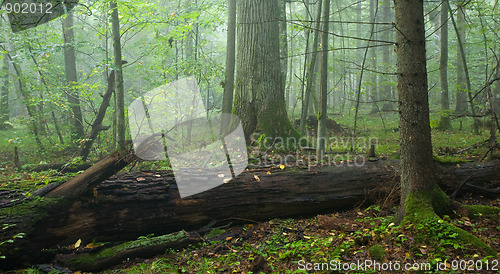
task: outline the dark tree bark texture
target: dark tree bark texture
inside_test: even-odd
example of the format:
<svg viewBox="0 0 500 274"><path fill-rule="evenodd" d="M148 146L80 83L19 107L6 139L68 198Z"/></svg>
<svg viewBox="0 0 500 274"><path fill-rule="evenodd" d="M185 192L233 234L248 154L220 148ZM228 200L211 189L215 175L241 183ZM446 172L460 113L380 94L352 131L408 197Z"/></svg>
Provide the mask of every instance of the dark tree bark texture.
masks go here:
<svg viewBox="0 0 500 274"><path fill-rule="evenodd" d="M234 112L242 121L245 134L247 138L259 127L268 137L279 137L293 136L298 137L298 133L292 126L288 118L285 105L280 56L279 29L279 10L278 1L258 0L237 0L237 16L238 20L237 27L238 36L237 49L237 68Z"/></svg>
<svg viewBox="0 0 500 274"><path fill-rule="evenodd" d="M433 159L430 129L427 72L426 67L425 36L423 9L423 2L418 0L395 0L395 7L397 36L396 34L397 52L397 75L399 98L399 113L401 162L400 166L401 174L401 201L403 210L409 192L418 190L431 191L435 188L435 179L433 171Z"/></svg>

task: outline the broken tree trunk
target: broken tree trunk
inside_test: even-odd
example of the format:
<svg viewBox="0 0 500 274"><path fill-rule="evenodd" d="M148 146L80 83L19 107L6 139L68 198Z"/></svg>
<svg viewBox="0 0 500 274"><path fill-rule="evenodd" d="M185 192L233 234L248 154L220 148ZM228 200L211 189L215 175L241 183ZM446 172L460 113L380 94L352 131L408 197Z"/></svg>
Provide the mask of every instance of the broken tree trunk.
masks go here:
<svg viewBox="0 0 500 274"><path fill-rule="evenodd" d="M399 181L398 162L367 162L361 167L344 165L318 168L312 170L297 168L268 168L245 172L230 182L196 195L181 199L173 176L170 172L160 171L121 175L113 179L105 180L106 176L116 172L130 160L113 154L90 169L48 193L44 198L42 204L26 205L36 218L27 219L22 216L4 216L0 221L24 224L25 239L15 243L16 251L11 255L18 256L18 262L31 262L40 250L70 245L81 239L84 245L94 240L110 242L136 239L140 236L151 234L161 235L182 230L193 230L215 222L243 222L310 215L359 204L366 200L375 199L393 190ZM483 186L500 182L500 167L498 163L478 164L463 164L459 166L443 166L436 175L444 188L453 191L460 182L469 177L468 183ZM1 241L7 239L2 234ZM2 256L4 246L0 246Z"/></svg>
<svg viewBox="0 0 500 274"><path fill-rule="evenodd" d="M81 155L83 161L86 161L90 153L90 150L93 144L99 133L103 129L102 122L105 116L108 107L110 102L111 97L114 91L115 79L115 73L113 69L108 77L108 85L106 93L103 96L103 100L100 106L99 111L92 125L91 131L87 137L84 143L80 152L80 157Z"/></svg>
<svg viewBox="0 0 500 274"><path fill-rule="evenodd" d="M82 173L47 193L44 197L51 198L64 197L66 198L79 197L90 191L95 186L119 171L136 159L136 155L131 153L125 156L122 155L117 151L113 153L89 168Z"/></svg>

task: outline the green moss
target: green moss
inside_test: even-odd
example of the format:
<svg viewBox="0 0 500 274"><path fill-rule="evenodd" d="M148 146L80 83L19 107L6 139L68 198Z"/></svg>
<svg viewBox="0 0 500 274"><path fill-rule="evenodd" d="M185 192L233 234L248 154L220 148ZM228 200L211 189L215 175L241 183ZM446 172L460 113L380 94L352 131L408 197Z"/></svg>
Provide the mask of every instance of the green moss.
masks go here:
<svg viewBox="0 0 500 274"><path fill-rule="evenodd" d="M376 245L371 246L368 250L371 258L378 261L383 261L386 255L385 253L385 249L380 244L376 244Z"/></svg>
<svg viewBox="0 0 500 274"><path fill-rule="evenodd" d="M435 186L435 188L431 191L414 191L410 192L406 200L405 207L405 218L409 218L413 220L433 218L438 218L437 215L441 215L447 213L450 208L450 203L449 198L439 187Z"/></svg>
<svg viewBox="0 0 500 274"><path fill-rule="evenodd" d="M443 164L458 164L467 162L471 162L471 160L461 158L457 156L435 156L433 157L436 162Z"/></svg>
<svg viewBox="0 0 500 274"><path fill-rule="evenodd" d="M212 229L206 236L206 238L211 238L218 235L222 234L226 232L224 229L216 228L214 229Z"/></svg>
<svg viewBox="0 0 500 274"><path fill-rule="evenodd" d="M170 234L164 235L147 239L142 239L134 241L127 242L110 248L107 248L99 252L95 253L88 253L84 254L64 260L63 260L66 265L76 267L76 268L85 266L89 266L98 261L106 259L113 257L119 253L119 252L138 248L159 245L163 243L170 242L174 242L186 237L187 237L186 232L180 231L181 232Z"/></svg>
<svg viewBox="0 0 500 274"><path fill-rule="evenodd" d="M495 251L489 246L479 238L470 233L455 226L451 224L445 222L446 225L450 227L450 229L458 234L457 240L464 243L469 243L476 247L480 248L482 251L488 255L492 256L496 256L497 252Z"/></svg>
<svg viewBox="0 0 500 274"><path fill-rule="evenodd" d="M461 205L467 210L469 214L469 218L482 217L480 216L487 217L500 217L500 208L498 207L491 206L477 205Z"/></svg>
<svg viewBox="0 0 500 274"><path fill-rule="evenodd" d="M416 191L410 192L406 200L405 215L405 219L416 224L420 224L421 227L432 225L434 223L438 223L440 230L448 231L451 233L456 233L456 241L459 243L470 244L477 248L478 248L488 255L496 255L496 252L489 246L480 239L472 234L457 227L442 220L438 215L446 212L449 208L450 204L449 199L446 194L437 187L432 191ZM421 235L425 237L432 237L428 235Z"/></svg>

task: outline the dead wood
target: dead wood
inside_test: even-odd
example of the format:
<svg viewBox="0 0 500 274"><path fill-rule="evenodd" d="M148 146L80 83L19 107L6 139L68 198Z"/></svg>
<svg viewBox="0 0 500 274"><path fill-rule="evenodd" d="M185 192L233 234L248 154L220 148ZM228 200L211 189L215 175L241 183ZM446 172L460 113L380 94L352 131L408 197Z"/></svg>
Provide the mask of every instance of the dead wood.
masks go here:
<svg viewBox="0 0 500 274"><path fill-rule="evenodd" d="M184 231L156 237L140 239L97 251L95 252L76 253L60 256L57 260L70 269L91 272L97 272L118 264L127 259L142 258L146 258L163 253L169 249L177 249L184 248L191 244L201 243L202 239L197 233L191 233Z"/></svg>
<svg viewBox="0 0 500 274"><path fill-rule="evenodd" d="M119 171L129 164L131 162L136 159L136 156L132 153L122 156L120 152L117 151L106 157L80 174L47 193L44 197L52 198L63 197L67 198L74 197L78 197L87 193L95 186Z"/></svg>
<svg viewBox="0 0 500 274"><path fill-rule="evenodd" d="M102 96L103 100L100 106L99 110L91 128L91 131L86 138L86 140L83 145L80 152L80 156L82 157L83 161L86 161L90 153L90 150L92 146L100 131L110 128L108 127L103 127L102 122L105 116L108 105L109 107L111 97L114 91L115 81L115 74L112 70L108 78L108 87L106 93Z"/></svg>

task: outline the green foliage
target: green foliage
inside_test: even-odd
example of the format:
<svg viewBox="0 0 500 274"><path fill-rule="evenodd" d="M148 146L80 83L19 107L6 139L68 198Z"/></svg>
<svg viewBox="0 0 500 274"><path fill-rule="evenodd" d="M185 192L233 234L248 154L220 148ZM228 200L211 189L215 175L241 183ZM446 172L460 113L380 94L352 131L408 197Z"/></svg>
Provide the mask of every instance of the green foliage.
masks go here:
<svg viewBox="0 0 500 274"><path fill-rule="evenodd" d="M16 234L9 239L1 241L0 242L0 246L7 244L11 244L14 243L15 239L20 239L24 237L26 233L20 232ZM10 224L3 224L3 226L2 230L4 231L16 225ZM3 255L2 255L1 251L0 254L0 259L4 259L7 257ZM4 233L6 232L2 232Z"/></svg>

